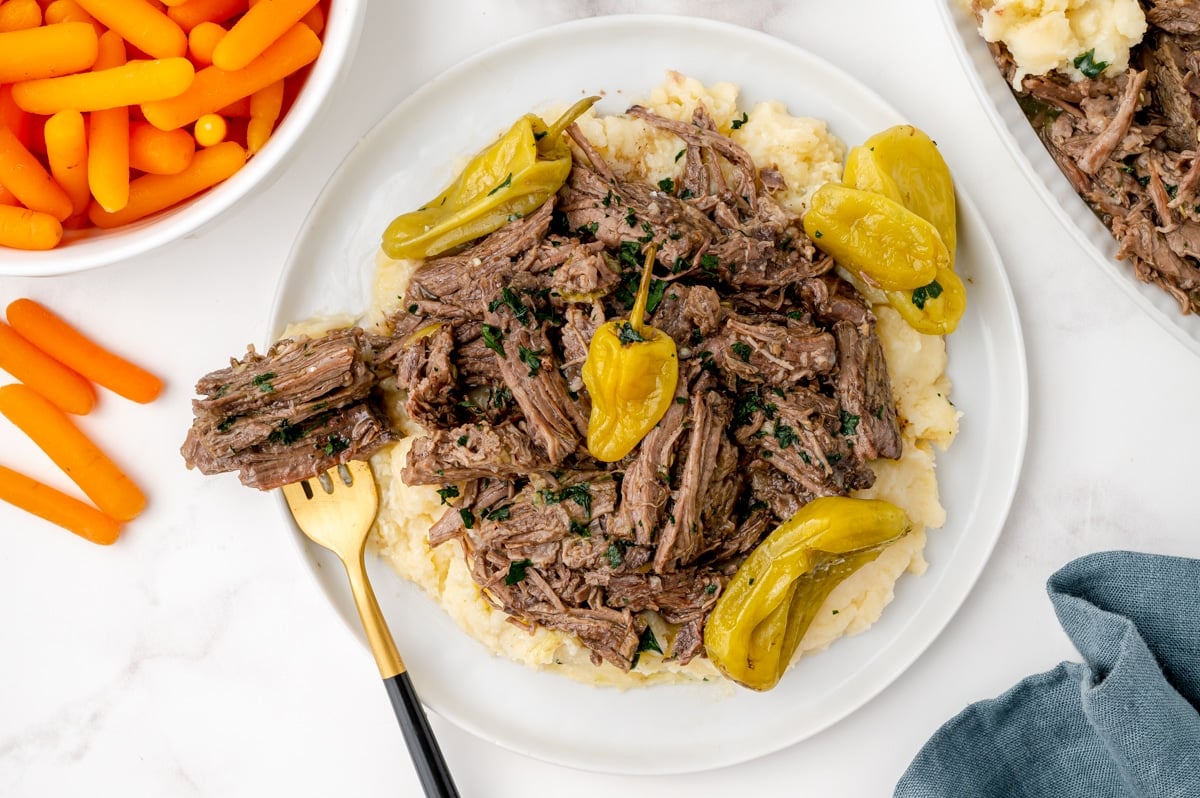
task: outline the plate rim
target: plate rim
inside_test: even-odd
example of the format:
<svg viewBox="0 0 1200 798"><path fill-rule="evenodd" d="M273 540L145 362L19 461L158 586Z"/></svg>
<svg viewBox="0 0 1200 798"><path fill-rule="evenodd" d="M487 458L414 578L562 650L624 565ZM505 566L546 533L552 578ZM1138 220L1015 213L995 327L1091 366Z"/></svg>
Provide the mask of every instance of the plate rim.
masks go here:
<svg viewBox="0 0 1200 798"><path fill-rule="evenodd" d="M925 631L888 649L889 654L900 652L900 663L837 714L803 736L786 739L746 755L723 757L714 750L705 762L641 768L552 754L537 747L497 736L482 726L423 701L428 708L471 734L514 752L559 765L598 772L644 775L696 772L743 762L789 747L824 730L861 708L901 676L936 640L969 596L1005 528L1023 467L1028 433L1028 368L1019 311L998 250L984 219L973 202L960 188L958 195L960 214L969 219L978 236L974 243L995 266L1003 306L1008 309L1012 349L1006 353L1015 360L1015 384L1010 386L1017 431L1005 475L1006 490L990 497L996 508L991 520L995 527L973 561L974 567L953 573L953 601L933 606L922 604L918 615ZM835 64L801 46L755 29L705 18L664 14L622 14L577 19L540 28L493 45L446 69L378 117L344 157L317 195L281 270L269 315L268 334L275 337L287 321L279 316L289 277L300 262L297 255L305 240L310 221L347 163L375 133L435 93L440 87L485 63L536 42L606 28L668 26L739 37L747 44L757 42L780 48L850 82L897 123L905 118L877 92ZM292 529L298 555L336 613L360 642L364 641L355 616L340 606L329 584L317 574L311 557L314 546L298 531L281 496L276 499L284 523ZM546 678L564 678L538 673Z"/></svg>

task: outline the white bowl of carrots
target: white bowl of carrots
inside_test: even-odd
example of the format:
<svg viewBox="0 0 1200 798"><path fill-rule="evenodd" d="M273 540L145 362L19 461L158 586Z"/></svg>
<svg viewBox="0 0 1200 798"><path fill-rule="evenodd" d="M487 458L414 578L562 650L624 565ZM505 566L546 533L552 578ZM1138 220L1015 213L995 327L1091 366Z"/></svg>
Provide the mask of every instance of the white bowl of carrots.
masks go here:
<svg viewBox="0 0 1200 798"><path fill-rule="evenodd" d="M361 30L365 0L4 0L0 7L0 276L56 275L112 264L193 233L275 176L342 76Z"/></svg>

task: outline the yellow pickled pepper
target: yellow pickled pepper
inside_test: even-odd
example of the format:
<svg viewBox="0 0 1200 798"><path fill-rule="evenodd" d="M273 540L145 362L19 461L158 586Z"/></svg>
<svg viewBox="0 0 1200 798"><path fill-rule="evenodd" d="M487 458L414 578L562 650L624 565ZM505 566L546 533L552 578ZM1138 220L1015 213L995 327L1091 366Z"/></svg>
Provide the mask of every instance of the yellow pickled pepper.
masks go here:
<svg viewBox="0 0 1200 798"><path fill-rule="evenodd" d="M777 528L746 558L716 603L704 626L704 644L709 658L728 678L754 690L766 690L775 686L787 668L814 616L832 590L859 568L876 558L883 547L907 533L912 525L904 510L886 501L832 496L813 499Z"/></svg>
<svg viewBox="0 0 1200 798"><path fill-rule="evenodd" d="M582 371L582 378L591 400L587 439L588 450L596 459L606 462L619 460L631 451L664 415L673 400L678 381L678 360L676 344L670 336L644 322L656 248L652 245L647 250L640 284L629 319L607 322L594 332Z"/></svg>
<svg viewBox="0 0 1200 798"><path fill-rule="evenodd" d="M385 254L393 258L423 258L435 256L495 231L508 222L533 212L561 188L571 169L571 152L562 135L567 127L597 101L599 97L588 97L577 102L548 128L539 116L528 114L518 119L500 139L477 154L443 192L417 210L397 217L387 226L381 243Z"/></svg>

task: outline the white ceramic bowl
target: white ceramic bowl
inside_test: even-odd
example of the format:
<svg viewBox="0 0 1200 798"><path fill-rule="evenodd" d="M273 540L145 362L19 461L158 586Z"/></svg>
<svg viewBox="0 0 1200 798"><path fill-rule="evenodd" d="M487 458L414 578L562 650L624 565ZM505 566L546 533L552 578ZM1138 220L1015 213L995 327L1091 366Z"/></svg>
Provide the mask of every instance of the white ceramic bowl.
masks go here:
<svg viewBox="0 0 1200 798"><path fill-rule="evenodd" d="M958 58L987 115L1013 157L1048 207L1104 273L1117 282L1135 304L1193 352L1200 355L1200 316L1182 314L1176 301L1159 287L1137 281L1128 262L1115 259L1119 246L1108 230L1073 189L1030 125L996 66L972 16L955 0L939 0L938 6Z"/></svg>
<svg viewBox="0 0 1200 798"><path fill-rule="evenodd" d="M322 38L322 50L296 98L265 145L232 177L195 198L146 219L111 230L90 229L68 232L59 246L49 251L23 251L0 247L0 276L48 276L76 272L115 263L151 250L190 234L275 179L347 69L362 28L366 0L332 0Z"/></svg>

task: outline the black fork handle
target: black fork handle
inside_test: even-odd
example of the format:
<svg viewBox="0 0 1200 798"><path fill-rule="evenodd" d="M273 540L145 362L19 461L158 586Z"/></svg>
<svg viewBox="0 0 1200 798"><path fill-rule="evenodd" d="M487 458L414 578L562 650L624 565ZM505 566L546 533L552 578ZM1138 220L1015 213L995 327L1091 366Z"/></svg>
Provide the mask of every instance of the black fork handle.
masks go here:
<svg viewBox="0 0 1200 798"><path fill-rule="evenodd" d="M430 725L406 671L382 680L400 725L420 782L428 798L459 798L459 794Z"/></svg>

